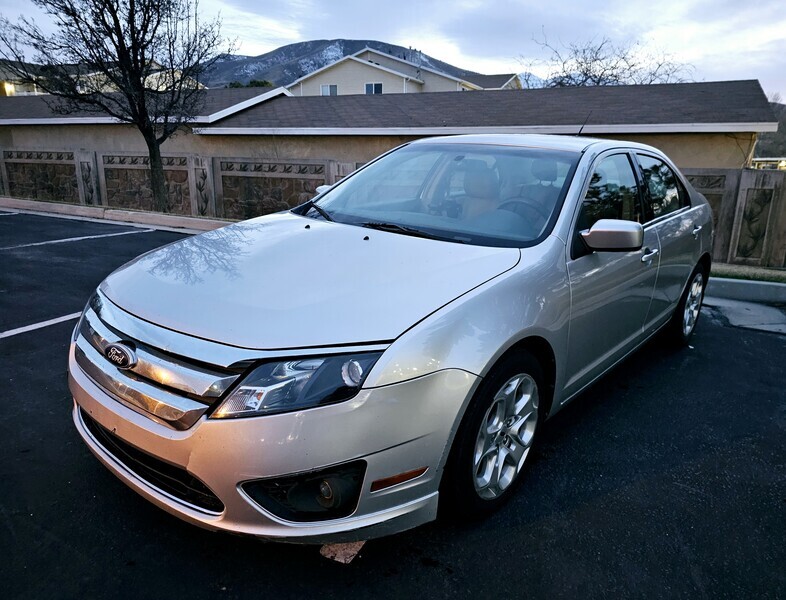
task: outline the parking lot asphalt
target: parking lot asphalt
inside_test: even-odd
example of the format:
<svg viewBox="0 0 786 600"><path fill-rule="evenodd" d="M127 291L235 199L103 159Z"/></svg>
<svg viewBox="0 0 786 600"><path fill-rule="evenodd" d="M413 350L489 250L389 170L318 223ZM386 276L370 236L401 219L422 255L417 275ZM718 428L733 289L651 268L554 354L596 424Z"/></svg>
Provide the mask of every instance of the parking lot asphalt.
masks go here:
<svg viewBox="0 0 786 600"><path fill-rule="evenodd" d="M182 597L377 598L442 597L579 598L611 597L786 598L786 336L735 327L715 308L705 308L691 347L676 351L656 337L547 423L523 487L501 511L478 523L439 522L383 539L369 541L349 566L322 558L315 547L285 545L201 530L164 513L119 482L90 454L73 427L65 370L73 319L0 338L0 381L3 391L0 424L0 578L6 598L139 598ZM30 215L0 213L0 334L79 312L95 286L111 271L134 256L182 237L179 233Z"/></svg>

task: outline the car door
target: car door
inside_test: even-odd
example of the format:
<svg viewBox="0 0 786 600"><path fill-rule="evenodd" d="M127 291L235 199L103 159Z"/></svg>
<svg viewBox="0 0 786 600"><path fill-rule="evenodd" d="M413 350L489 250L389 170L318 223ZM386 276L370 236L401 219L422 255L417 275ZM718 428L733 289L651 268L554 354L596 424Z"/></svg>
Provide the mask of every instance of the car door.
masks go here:
<svg viewBox="0 0 786 600"><path fill-rule="evenodd" d="M642 249L637 251L590 251L580 238L580 231L589 229L596 220L610 218L643 222L641 188L635 175L631 156L627 152L618 151L602 155L596 159L574 226L567 264L571 294L571 311L569 327L565 397L572 395L622 357L641 340L644 325L657 279L660 247L656 227L645 230Z"/></svg>
<svg viewBox="0 0 786 600"><path fill-rule="evenodd" d="M658 279L647 320L646 328L648 332L654 331L669 318L696 263L701 244L698 233L701 229L699 207L691 207L690 196L674 170L663 158L645 152L635 152L642 183L645 221L645 231L656 229L660 245L660 261Z"/></svg>

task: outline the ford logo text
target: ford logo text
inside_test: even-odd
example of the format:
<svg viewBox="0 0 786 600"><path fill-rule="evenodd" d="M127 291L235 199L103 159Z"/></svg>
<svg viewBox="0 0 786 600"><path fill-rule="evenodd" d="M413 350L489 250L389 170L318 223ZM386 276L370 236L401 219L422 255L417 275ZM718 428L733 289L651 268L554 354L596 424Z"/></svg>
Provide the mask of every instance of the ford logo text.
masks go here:
<svg viewBox="0 0 786 600"><path fill-rule="evenodd" d="M117 367L121 369L129 369L136 365L137 361L137 358L133 350L124 344L116 343L107 346L104 352L107 359Z"/></svg>

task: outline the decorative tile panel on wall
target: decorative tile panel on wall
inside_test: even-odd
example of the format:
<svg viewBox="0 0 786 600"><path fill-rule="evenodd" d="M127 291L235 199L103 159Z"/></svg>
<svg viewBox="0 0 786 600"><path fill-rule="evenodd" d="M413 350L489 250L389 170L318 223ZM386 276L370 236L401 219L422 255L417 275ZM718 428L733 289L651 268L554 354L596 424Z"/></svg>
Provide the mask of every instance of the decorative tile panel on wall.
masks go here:
<svg viewBox="0 0 786 600"><path fill-rule="evenodd" d="M314 197L317 187L326 183L328 179L328 163L324 161L295 161L235 158L216 158L214 162L214 178L217 183L216 198L217 216L233 219L245 219L292 208Z"/></svg>
<svg viewBox="0 0 786 600"><path fill-rule="evenodd" d="M736 248L736 257L746 259L761 259L769 222L773 193L772 189L755 189L748 189L743 207L738 242Z"/></svg>
<svg viewBox="0 0 786 600"><path fill-rule="evenodd" d="M782 267L786 261L786 172L770 170L758 170L746 169L742 173L734 222L729 262L759 266Z"/></svg>
<svg viewBox="0 0 786 600"><path fill-rule="evenodd" d="M100 163L102 195L106 200L106 205L115 208L152 211L157 210L154 206L148 156L137 154L122 154L101 155ZM164 156L162 159L168 196L168 202L165 212L174 214L191 215L192 211L188 164L188 158L180 156Z"/></svg>
<svg viewBox="0 0 786 600"><path fill-rule="evenodd" d="M79 189L73 152L59 151L25 151L7 150L2 152L2 180L7 194L14 197L46 201L80 203Z"/></svg>

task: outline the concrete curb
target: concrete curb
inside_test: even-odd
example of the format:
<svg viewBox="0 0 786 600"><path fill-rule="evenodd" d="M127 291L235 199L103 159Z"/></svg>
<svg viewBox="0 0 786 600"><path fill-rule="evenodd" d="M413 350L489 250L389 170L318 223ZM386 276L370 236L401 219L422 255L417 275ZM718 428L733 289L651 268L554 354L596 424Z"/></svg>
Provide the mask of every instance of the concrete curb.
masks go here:
<svg viewBox="0 0 786 600"><path fill-rule="evenodd" d="M771 304L786 303L786 284L781 283L710 277L707 286L706 295L719 298Z"/></svg>
<svg viewBox="0 0 786 600"><path fill-rule="evenodd" d="M223 227L233 222L223 220L195 217L163 214L147 212L117 209L105 207L76 205L20 199L0 196L0 208L15 210L21 210L75 217L97 219L171 228L207 231Z"/></svg>

